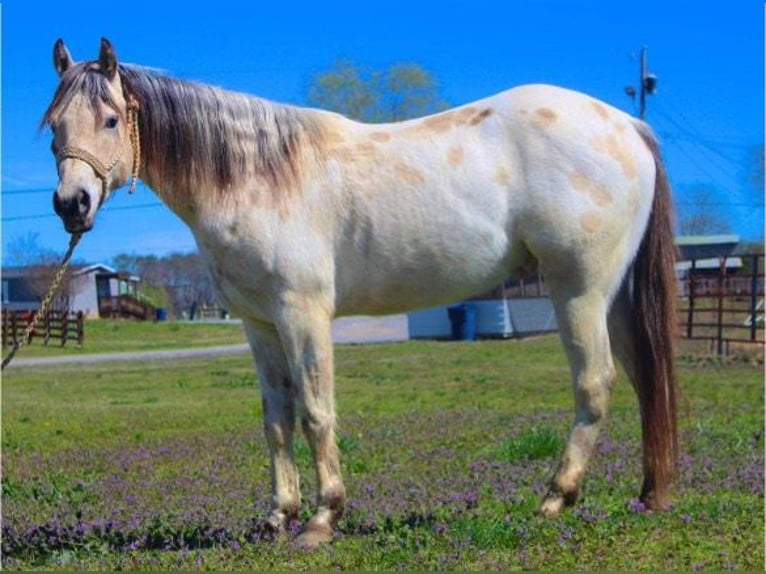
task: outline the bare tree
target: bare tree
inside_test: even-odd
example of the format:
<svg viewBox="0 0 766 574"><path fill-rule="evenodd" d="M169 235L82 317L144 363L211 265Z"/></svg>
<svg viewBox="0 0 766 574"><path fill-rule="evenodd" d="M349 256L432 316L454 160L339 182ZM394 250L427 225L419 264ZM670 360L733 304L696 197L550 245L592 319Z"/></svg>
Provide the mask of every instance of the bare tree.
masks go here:
<svg viewBox="0 0 766 574"><path fill-rule="evenodd" d="M684 235L704 235L725 234L731 232L731 223L727 214L721 208L721 203L712 189L702 185L693 187L689 195L690 201L684 203L679 210L679 234Z"/></svg>
<svg viewBox="0 0 766 574"><path fill-rule="evenodd" d="M40 245L39 233L33 232L28 232L23 235L14 235L10 240L6 248L3 253L3 266L21 267L32 265L47 264L56 259L59 255L54 251Z"/></svg>
<svg viewBox="0 0 766 574"><path fill-rule="evenodd" d="M177 253L162 257L151 255L141 256L122 254L113 258L113 265L119 269L131 272L139 276L143 284L143 291L155 292L162 289L164 298L156 294L155 298L162 298L164 303L169 305L171 313L176 316L181 316L185 313L192 319L197 308L204 306L215 306L216 302L213 287L199 253L190 253L184 254Z"/></svg>
<svg viewBox="0 0 766 574"><path fill-rule="evenodd" d="M3 255L5 265L24 268L23 284L20 288L25 291L25 298L32 300L42 301L50 289L55 276L58 272L63 255L40 245L39 234L34 232L29 232L24 235L14 236L10 241ZM63 278L51 308L64 310L68 308L71 296L71 266Z"/></svg>
<svg viewBox="0 0 766 574"><path fill-rule="evenodd" d="M213 287L203 263L201 257L197 252L187 254L174 254L167 257L163 261L168 274L166 288L173 305L173 311L177 316L186 313L190 319L195 318L196 310L203 306L212 306L216 304Z"/></svg>

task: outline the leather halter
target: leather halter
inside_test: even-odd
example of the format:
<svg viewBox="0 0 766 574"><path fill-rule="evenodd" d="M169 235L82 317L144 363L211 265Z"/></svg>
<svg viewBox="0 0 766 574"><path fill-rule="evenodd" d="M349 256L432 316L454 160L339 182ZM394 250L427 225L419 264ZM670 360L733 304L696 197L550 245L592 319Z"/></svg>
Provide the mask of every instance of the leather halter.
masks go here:
<svg viewBox="0 0 766 574"><path fill-rule="evenodd" d="M104 201L107 195L107 180L108 176L118 163L123 155L123 147L109 164L105 164L91 152L76 146L66 146L57 152L56 157L58 163L68 158L77 159L88 164L102 181L102 191L100 203ZM138 116L139 104L134 95L128 96L126 113L130 140L133 156L132 176L129 193L134 193L139 175L141 154L138 124Z"/></svg>

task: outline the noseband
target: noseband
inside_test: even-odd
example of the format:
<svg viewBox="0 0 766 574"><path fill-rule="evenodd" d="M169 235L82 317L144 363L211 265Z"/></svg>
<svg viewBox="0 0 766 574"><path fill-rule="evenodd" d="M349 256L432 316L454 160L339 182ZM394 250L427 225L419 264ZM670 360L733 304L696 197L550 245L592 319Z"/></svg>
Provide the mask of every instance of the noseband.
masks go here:
<svg viewBox="0 0 766 574"><path fill-rule="evenodd" d="M123 154L122 146L116 157L107 165L92 153L76 146L65 146L55 155L58 163L68 158L78 159L88 164L102 181L102 191L100 203L104 201L107 195L107 177L116 166ZM129 193L134 193L139 175L141 153L138 123L138 117L139 103L133 95L129 95L127 100L126 117L128 125L129 135L133 156L132 176Z"/></svg>

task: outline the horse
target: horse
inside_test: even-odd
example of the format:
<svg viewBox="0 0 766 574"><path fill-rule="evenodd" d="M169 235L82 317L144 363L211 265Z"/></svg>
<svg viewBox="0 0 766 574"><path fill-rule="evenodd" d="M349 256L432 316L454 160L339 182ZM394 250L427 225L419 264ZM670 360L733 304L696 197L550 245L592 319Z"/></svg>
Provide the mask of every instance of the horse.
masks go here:
<svg viewBox="0 0 766 574"><path fill-rule="evenodd" d="M98 60L75 63L62 40L55 42L53 57L60 83L40 125L50 127L59 180L52 202L67 231L80 234L92 229L97 212L117 188L139 178L190 227L221 302L242 319L260 383L265 435L270 453L271 509L263 524L276 533L283 532L302 506L292 444L298 419L310 446L317 483L315 509L298 540L308 548L332 541L346 498L335 435L334 372L331 321L341 315L396 313L460 300L538 269L546 279L572 376L575 412L566 446L537 511L552 518L576 501L606 413L616 376L615 359L622 364L637 395L642 428L643 482L639 496L649 509L667 509L677 464L676 381L673 356L676 293L671 193L657 140L646 124L586 94L548 85L526 85L430 116L393 123L364 124L328 111L291 106L184 80L138 66L119 63L112 43L102 38Z"/></svg>

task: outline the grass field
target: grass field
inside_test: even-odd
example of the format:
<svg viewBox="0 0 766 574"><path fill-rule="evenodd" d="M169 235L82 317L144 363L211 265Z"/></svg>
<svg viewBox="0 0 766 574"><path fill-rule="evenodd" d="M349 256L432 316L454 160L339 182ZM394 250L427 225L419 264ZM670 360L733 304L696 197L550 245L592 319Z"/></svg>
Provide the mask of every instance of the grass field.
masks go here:
<svg viewBox="0 0 766 574"><path fill-rule="evenodd" d="M762 366L685 362L679 367L684 394L681 470L671 512L648 513L635 498L640 484L640 441L636 402L629 385L622 377L616 386L611 413L580 502L557 520L543 520L533 512L563 445L573 412L568 367L555 336L520 342L441 343L419 342L337 348L337 395L340 429L338 437L349 501L335 544L308 553L293 544L298 523L286 540L267 541L259 526L267 511L269 495L268 458L260 426L261 406L250 358L246 356L193 360L12 369L3 379L2 397L3 495L3 567L9 569L220 569L477 569L762 570L764 566L764 415ZM312 501L314 480L308 448L302 438L296 448L305 500Z"/></svg>
<svg viewBox="0 0 766 574"><path fill-rule="evenodd" d="M112 320L93 320L85 322L85 343L80 349L71 341L63 347L52 342L47 346L43 345L41 339L33 339L32 343L19 351L18 357L46 357L64 355L79 355L93 353L108 353L204 347L235 344L242 344L246 342L243 327L237 323L144 322Z"/></svg>

